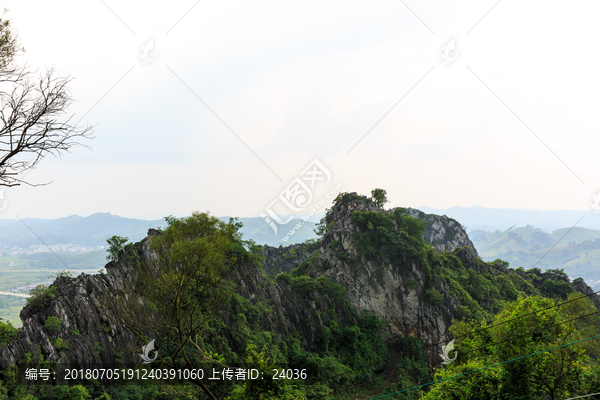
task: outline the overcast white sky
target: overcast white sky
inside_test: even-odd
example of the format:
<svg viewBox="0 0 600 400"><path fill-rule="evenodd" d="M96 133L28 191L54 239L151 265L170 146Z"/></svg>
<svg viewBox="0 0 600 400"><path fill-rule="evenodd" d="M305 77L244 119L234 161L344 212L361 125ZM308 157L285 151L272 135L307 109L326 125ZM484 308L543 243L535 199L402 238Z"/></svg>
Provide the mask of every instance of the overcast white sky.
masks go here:
<svg viewBox="0 0 600 400"><path fill-rule="evenodd" d="M599 2L595 1L400 1L211 1L55 1L7 0L3 4L27 51L23 59L36 67L55 66L62 74L73 76L72 93L77 100L69 111L95 127L95 139L86 142L93 150L78 147L59 160L49 156L27 178L35 182L54 181L43 188L16 187L3 190L7 205L0 218L30 217L49 218L107 212L127 217L152 218L209 210L216 215L254 216L263 211L316 157L332 172L328 189L340 182L342 190L367 194L375 187L386 188L392 206L470 207L591 210L592 196L600 191L600 79L598 75ZM143 65L142 46L154 38L155 51L146 54L153 60ZM443 64L442 48L454 38L456 50L448 53L451 63ZM323 198L324 184L313 198Z"/></svg>

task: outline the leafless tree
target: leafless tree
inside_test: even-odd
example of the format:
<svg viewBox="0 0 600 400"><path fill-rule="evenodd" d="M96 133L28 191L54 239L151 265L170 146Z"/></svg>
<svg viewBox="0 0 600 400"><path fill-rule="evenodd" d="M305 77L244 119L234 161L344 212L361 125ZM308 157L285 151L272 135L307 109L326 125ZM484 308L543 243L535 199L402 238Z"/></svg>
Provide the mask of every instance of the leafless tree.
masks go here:
<svg viewBox="0 0 600 400"><path fill-rule="evenodd" d="M78 140L92 138L92 126L79 127L71 123L72 116L65 118L65 114L74 100L68 88L71 77L62 77L52 68L38 76L37 72L31 70L27 64L22 65L16 64L16 58L24 52L16 33L12 28L9 20L5 18L6 11L0 19L0 186L17 186L22 183L32 186L44 185L30 183L24 180L26 173L35 167L42 158L49 154L60 157L63 151L68 151L73 145L81 145Z"/></svg>

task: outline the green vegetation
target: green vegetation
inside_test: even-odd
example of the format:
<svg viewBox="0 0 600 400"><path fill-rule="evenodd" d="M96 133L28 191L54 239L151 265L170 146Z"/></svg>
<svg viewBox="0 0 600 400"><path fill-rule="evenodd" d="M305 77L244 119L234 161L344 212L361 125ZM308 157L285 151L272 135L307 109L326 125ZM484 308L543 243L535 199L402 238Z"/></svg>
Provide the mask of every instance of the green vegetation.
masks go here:
<svg viewBox="0 0 600 400"><path fill-rule="evenodd" d="M249 344L246 350L246 363L258 371L258 375L263 379L254 379L246 380L244 384L237 386L226 400L261 400L265 399L274 400L302 400L306 399L304 394L286 379L274 379L274 373L269 358L265 356L265 350L264 348L259 352L254 344Z"/></svg>
<svg viewBox="0 0 600 400"><path fill-rule="evenodd" d="M57 351L65 350L69 348L69 343L65 340L61 338L57 338L53 340L52 339L52 343L54 347L55 347Z"/></svg>
<svg viewBox="0 0 600 400"><path fill-rule="evenodd" d="M389 202L387 198L387 191L383 189L380 189L376 188L371 191L372 197L374 203L377 207L382 209L385 204Z"/></svg>
<svg viewBox="0 0 600 400"><path fill-rule="evenodd" d="M108 254L106 257L107 261L117 261L118 259L119 252L123 250L125 245L128 241L128 237L122 237L115 235L106 240L109 246L108 250Z"/></svg>
<svg viewBox="0 0 600 400"><path fill-rule="evenodd" d="M352 222L361 230L353 234L352 241L356 249L358 257L362 257L383 262L390 262L402 265L407 252L416 255L424 255L428 251L422 237L426 227L423 222L415 218L405 215L405 209L396 208L393 213L367 212L355 211L352 215Z"/></svg>
<svg viewBox="0 0 600 400"><path fill-rule="evenodd" d="M51 279L55 280L56 278L63 277L73 277L73 272L69 270L59 270L61 271L50 273L48 276L49 279Z"/></svg>
<svg viewBox="0 0 600 400"><path fill-rule="evenodd" d="M100 353L104 350L103 349L100 342L94 342L93 349L93 351L96 357L99 357Z"/></svg>
<svg viewBox="0 0 600 400"><path fill-rule="evenodd" d="M516 273L511 270L504 272L498 268L506 268L507 262L500 260L486 263L474 257L467 268L458 256L459 252L469 252L469 249L457 249L453 252L438 253L432 246L425 243L422 236L425 231L425 225L421 220L408 216L405 209L398 208L391 212L363 212L357 211L352 214L353 223L358 226L360 231L353 234L352 240L357 252L357 256L380 262L390 262L400 266L408 273L410 264L414 263L425 275L425 300L436 307L442 305L446 295L433 287L436 282L445 282L451 295L456 296L462 305L454 314L459 320L480 319L488 319L505 308L508 302L517 300L518 296L542 295L555 299L563 299L573 291L563 270L550 270L544 273L537 269Z"/></svg>
<svg viewBox="0 0 600 400"><path fill-rule="evenodd" d="M436 372L435 381L539 352L543 353L438 383L424 396L424 400L447 400L462 399L466 400L525 399L539 398L562 399L598 391L600 387L600 367L598 360L600 345L597 340L590 340L547 352L542 351L588 338L597 335L600 330L600 321L595 306L580 294L570 294L568 300L580 299L556 308L549 308L556 304L552 300L538 296L520 298L494 317L490 323L484 320L473 321L469 323L456 321L451 328L451 334L457 337L468 335L457 344L458 360ZM521 316L533 314L525 318Z"/></svg>
<svg viewBox="0 0 600 400"><path fill-rule="evenodd" d="M570 277L581 277L588 281L600 281L597 264L600 257L600 231L576 227L571 229L560 229L550 234L539 229L527 227L528 228L516 228L506 232L497 231L493 232L474 231L470 233L470 237L482 258L487 261L500 257L508 262L515 268L519 267L530 268L535 265L541 269L561 267ZM599 290L600 286L593 289Z"/></svg>
<svg viewBox="0 0 600 400"><path fill-rule="evenodd" d="M263 289L269 290L273 284L263 273L258 292L249 299L235 292L233 287L243 278L246 288L257 269L262 271L262 249L253 242L241 240L239 223L232 219L227 223L204 213L195 213L189 218L166 218L168 226L159 234L149 237L148 245L159 256L148 265L141 264L141 247L116 239L112 254L133 265L139 274L137 290L143 297L143 305L133 295L128 299L107 297L106 305L116 309L139 339L138 345L144 345L152 338L157 337L158 364L176 368L202 365L206 368L232 365L258 369L264 375L262 380L230 381L217 385L194 382L171 388L143 387L103 388L98 385L81 386L71 394L67 389L53 389L49 394L12 385L12 370L4 371L0 388L13 400L35 395L42 399L66 398L121 399L172 399L203 398L236 400L243 399L346 399L358 392L344 390L363 383L360 394L385 394L432 381L419 340L411 337L397 337L397 343L405 356L393 367L401 371L390 386L382 389L384 370L390 367L389 355L380 330L389 323L369 313L358 315L346 298L346 288L323 276L315 277L315 272L330 269L328 262L320 260L320 240L309 241L303 247L289 248L284 257L291 260L302 259L308 250L314 254L288 273L280 273L273 279L292 295L294 306L312 308L310 318L321 319L324 327L310 333L315 339L315 347L308 351L303 341L310 328L303 324L293 331L283 324L273 302L259 296ZM595 310L589 303L575 303L529 318L516 317L551 306L557 300L576 298L563 270L506 270L507 263L500 260L487 263L470 256L467 247L441 254L422 240L425 223L407 215L403 208L385 212L353 212L351 219L360 230L350 238L360 258L399 265L406 288L423 287L424 298L430 307L442 307L453 298L461 302L451 332L455 337L479 328L457 344L459 357L455 363L434 371L437 380L553 346L579 340L600 330L599 319L571 321ZM575 387L600 391L597 358L600 354L597 343L591 341L540 358L490 369L397 396L403 399L475 399L564 398L577 393ZM272 367L305 370L306 379L272 380ZM51 332L60 330L61 319L49 316L44 326ZM351 261L336 240L327 246L341 259ZM14 336L18 330L3 327L0 321L0 341ZM68 349L68 341L58 338L51 341L59 352ZM39 292L31 305L48 304L48 294ZM373 197L383 207L386 193L373 190ZM96 357L103 351L100 341L92 345ZM110 333L109 323L102 323L102 331ZM357 199L358 195L341 194L343 198ZM540 331L527 338L533 327ZM480 348L497 343L487 351ZM28 355L29 365L36 356ZM124 352L116 352L117 361ZM492 327L498 321L506 324Z"/></svg>
<svg viewBox="0 0 600 400"><path fill-rule="evenodd" d="M44 326L49 332L54 333L55 333L60 330L60 329L62 325L62 321L60 318L53 316L49 316L46 320Z"/></svg>
<svg viewBox="0 0 600 400"><path fill-rule="evenodd" d="M39 285L29 291L30 297L26 299L26 303L31 309L33 313L40 311L49 305L49 303L57 297L59 293L56 286L51 286Z"/></svg>
<svg viewBox="0 0 600 400"><path fill-rule="evenodd" d="M136 333L143 343L150 341L143 333L148 332L160 343L165 352L159 361L169 368L177 368L183 364L192 369L198 362L210 362L213 356L204 349L202 334L209 321L219 314L232 295L235 284L233 275L243 264L259 267L261 259L260 255L247 250L250 245L242 240L238 231L242 224L233 219L226 223L206 213L195 212L188 218L165 217L168 226L158 235L148 237L148 246L158 256L150 261L150 266L143 265L139 255L141 250L132 245L127 245L123 250L125 258L134 264L139 277L136 289L143 294L146 304L141 304L134 297L114 299L107 295L106 303L125 319L127 328ZM215 399L210 389L201 380L191 379L192 383L196 385L211 399Z"/></svg>
<svg viewBox="0 0 600 400"><path fill-rule="evenodd" d="M19 330L13 326L10 322L3 322L1 318L0 319L0 348L2 347L7 343L18 335Z"/></svg>

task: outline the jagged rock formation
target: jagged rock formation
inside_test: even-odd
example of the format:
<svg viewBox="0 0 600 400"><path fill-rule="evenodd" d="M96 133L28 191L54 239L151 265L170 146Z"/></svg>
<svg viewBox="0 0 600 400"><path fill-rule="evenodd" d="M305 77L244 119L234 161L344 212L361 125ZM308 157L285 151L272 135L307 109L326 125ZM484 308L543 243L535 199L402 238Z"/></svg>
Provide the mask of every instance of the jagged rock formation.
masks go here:
<svg viewBox="0 0 600 400"><path fill-rule="evenodd" d="M315 277L323 275L347 288L347 297L358 313L365 311L371 311L380 318L389 321L384 337L388 338L396 336L412 336L420 339L424 347L449 339L448 332L453 315L452 311L458 308L460 304L444 283L438 282L435 287L449 300L444 308L436 307L424 301L424 289L425 275L418 265L412 264L410 274L400 270L399 266L391 264L383 265L362 257L358 262L348 261L359 258L352 242L352 233L359 230L352 222L351 215L344 214L345 204L334 207L326 222L328 226L333 222L335 223L324 236L320 255L315 263L330 266L324 273L314 268L310 274ZM361 201L357 203L357 211L381 211L372 203ZM428 353L430 360L441 348L440 344L438 349L430 348ZM347 254L347 259L340 259L339 253L343 251ZM329 245L333 243L340 243L334 247Z"/></svg>
<svg viewBox="0 0 600 400"><path fill-rule="evenodd" d="M406 208L407 214L423 221L426 225L426 233L422 236L426 243L430 244L439 251L453 251L458 248L465 247L471 248L476 257L478 252L461 224L455 220L444 215L427 214L417 209ZM265 260L265 272L270 276L274 276L278 273L283 272L288 273L302 262L309 259L315 251L319 250L318 246L302 244L295 244L290 246L281 247L262 246L262 253ZM372 203L359 202L357 211L382 211ZM340 204L332 210L333 221L341 218L346 208ZM339 240L339 235L329 236L327 240ZM390 210L392 213L396 208Z"/></svg>
<svg viewBox="0 0 600 400"><path fill-rule="evenodd" d="M34 354L40 350L45 360L70 364L113 363L122 354L120 362L134 362L135 341L132 333L112 322L119 317L112 314L104 305L104 293L122 294L128 284L136 284L132 264L125 259L121 259L117 262L111 262L106 265L107 274L90 275L82 274L74 278L59 276L51 286L57 290L58 296L39 312L33 312L30 306L24 307L20 314L23 326L17 338L0 349L0 368L4 369L13 364L17 364L24 359L26 353ZM62 322L59 329L51 332L43 326L50 316L59 318ZM142 249L142 254L148 256L147 238L136 245ZM55 345L57 338L69 344L67 348Z"/></svg>
<svg viewBox="0 0 600 400"><path fill-rule="evenodd" d="M292 269L296 267L302 262L308 260L319 247L319 245L293 244L284 248L283 246L273 247L267 245L261 246L264 259L264 269L268 276L273 277L281 272L290 273Z"/></svg>
<svg viewBox="0 0 600 400"><path fill-rule="evenodd" d="M25 358L26 353L33 354L40 350L45 360L74 365L123 362L139 363L140 347L132 333L116 322L120 317L114 313L114 307L107 307L107 296L135 296L136 273L133 262L121 252L118 262L111 262L106 265L107 274L95 275L82 274L75 278L59 277L51 286L57 288L59 295L40 311L34 313L28 305L21 312L23 327L17 338L0 349L0 369L6 369L9 365L21 363ZM288 285L273 282L262 275L259 269L253 266L241 266L232 278L239 283L237 293L255 303L260 300L267 306L273 306L273 311L270 315L260 317L259 326L264 330L272 331L282 336L298 334L304 348L311 351L316 349L318 334L323 327L329 324L331 317L329 310L333 309L337 319L342 325L355 324L356 320L348 306L317 292L301 293ZM232 324L232 315L226 314L222 316L227 328L220 334L228 338L234 350L242 352L246 344L241 342L228 329ZM152 256L145 239L134 245L131 251L135 251L144 263ZM59 318L63 321L59 330L50 332L44 326L47 319L52 316ZM68 343L68 348L62 349L54 344L59 338ZM158 235L158 231L150 229L147 235Z"/></svg>
<svg viewBox="0 0 600 400"><path fill-rule="evenodd" d="M369 311L388 322L383 337L410 336L418 338L426 349L427 359L437 361L442 345L432 346L441 341L449 340L448 329L462 303L442 278L432 283L432 288L443 296L444 303L435 305L426 300L426 272L416 259L407 256L403 267L393 263L376 262L358 254L352 239L353 234L360 231L347 212L347 204L336 204L326 218L328 229L320 244L319 255L315 254L317 244L306 244L275 248L264 245L265 269L273 272L288 272L315 256L306 274L313 278L324 276L346 288L348 303L340 302L317 290L301 291L286 281L274 282L265 277L256 266L241 265L233 277L238 282L237 293L254 304L259 302L272 307L272 312L262 316L258 322L261 328L275 333L281 337L297 334L305 350L314 351L319 349L319 333L332 319L331 310L341 326L356 323L355 312ZM122 253L118 261L106 265L107 274L90 276L83 274L75 278L61 277L53 285L60 294L40 311L35 313L27 306L22 312L23 328L17 338L0 349L0 369L23 361L26 353L34 354L39 349L47 360L68 363L91 363L138 362L139 345L131 333L115 322L120 319L106 305L104 296L135 296L136 275L134 264ZM520 273L508 269L500 263L491 264L481 261L468 237L458 222L444 216L428 215L413 209L407 209L408 214L426 222L425 240L439 252L450 250L468 270L495 275L501 273ZM224 314L225 327L219 335L226 337L235 351L243 351L245 344L231 332L234 315ZM146 238L131 248L145 263L151 255ZM59 331L50 332L43 326L50 315L63 320ZM357 201L357 210L382 212L374 203L366 201ZM585 294L594 293L583 281L576 281L573 288ZM55 344L57 337L69 343L69 348L60 350ZM477 299L479 306L488 310L492 305L485 299ZM161 234L155 230L149 230L148 235ZM596 296L591 296L598 306L600 302Z"/></svg>
<svg viewBox="0 0 600 400"><path fill-rule="evenodd" d="M453 251L457 248L464 247L468 247L473 250L474 254L477 255L475 247L468 236L462 225L455 220L444 215L427 214L417 209L407 208L406 210L408 215L421 220L426 223L426 233L422 236L426 243L431 244L437 251Z"/></svg>

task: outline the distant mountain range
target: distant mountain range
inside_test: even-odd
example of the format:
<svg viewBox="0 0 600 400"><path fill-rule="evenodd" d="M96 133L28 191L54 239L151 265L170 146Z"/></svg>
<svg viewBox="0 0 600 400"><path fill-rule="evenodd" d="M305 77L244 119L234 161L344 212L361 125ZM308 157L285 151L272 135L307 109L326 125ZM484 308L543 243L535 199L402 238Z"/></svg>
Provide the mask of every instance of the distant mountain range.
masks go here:
<svg viewBox="0 0 600 400"><path fill-rule="evenodd" d="M597 290L600 289L600 231L577 227L573 228L564 228L548 233L530 226L525 226L504 231L486 232L482 230L472 231L469 236L483 260L492 261L498 258L509 262L510 267L515 268L521 267L528 269L535 267L543 271L547 269L563 269L569 277L582 277L589 285Z"/></svg>
<svg viewBox="0 0 600 400"><path fill-rule="evenodd" d="M600 214L593 214L591 210L560 210L554 211L550 210L510 209L499 209L474 206L468 208L459 206L446 209L438 209L424 206L418 208L427 213L445 215L454 219L466 227L468 233L476 230L493 231L497 230L504 231L510 227L522 227L530 225L548 232L552 232L562 228L575 226L592 229L600 230Z"/></svg>
<svg viewBox="0 0 600 400"><path fill-rule="evenodd" d="M240 230L245 240L253 239L258 244L277 247L281 245L286 246L297 243L301 243L309 239L316 238L317 236L314 231L315 227L315 223L310 221L304 221L300 219L294 218L286 225L274 224L277 229L277 233L260 217L251 218L245 217L238 220L244 225ZM221 220L228 221L230 217L220 217ZM293 228L300 225L298 229ZM293 234L288 234L293 231Z"/></svg>
<svg viewBox="0 0 600 400"><path fill-rule="evenodd" d="M64 245L69 244L94 247L107 245L106 239L116 235L128 237L133 243L146 237L149 228L165 227L167 223L163 220L155 220L149 221L122 217L108 213L97 213L86 217L74 215L57 219L43 219L25 218L21 220L16 219L0 219L0 249L17 247L22 248L44 244L51 246L58 244ZM285 245L303 242L307 239L317 237L313 231L316 223L295 218L285 225L277 225L277 235L273 230L261 217L239 219L244 225L240 231L246 239L252 239L259 244L267 244L273 246ZM300 223L300 228L294 230L293 236L288 233ZM227 221L230 217L220 217L222 221Z"/></svg>
<svg viewBox="0 0 600 400"><path fill-rule="evenodd" d="M449 216L467 227L468 233L481 257L487 262L498 258L508 261L512 268L523 267L527 269L537 267L543 271L548 268L563 268L570 277L583 277L591 286L600 288L600 216L584 211L561 211L490 209L481 207L455 207L444 210L422 207L423 212ZM114 235L127 237L134 242L144 238L149 228L166 227L164 219L151 221L125 218L107 213L98 213L85 217L74 215L53 220L28 218L21 220L0 219L0 251L15 247L26 248L44 243L50 246L57 244L71 244L85 246L107 246L106 239ZM278 247L303 242L316 236L313 230L318 216L313 216L309 222L295 217L286 225L277 225L277 234L261 217L246 217L238 219L244 225L240 230L245 240L252 239L258 244ZM33 266L57 261L49 255L40 254L35 256L19 256L26 262ZM103 264L103 256L94 254L94 264ZM78 261L79 256L73 255L73 264L86 263L85 257ZM229 217L223 216L220 220L227 221ZM573 228L574 224L581 219L580 223ZM285 220L291 216L282 216ZM514 225L522 226L515 229Z"/></svg>
<svg viewBox="0 0 600 400"><path fill-rule="evenodd" d="M120 217L109 213L97 213L86 217L74 215L57 219L43 219L25 218L21 220L7 219L0 219L0 248L6 246L10 248L14 246L25 248L35 245L43 244L40 239L49 246L57 244L70 244L86 246L107 246L106 239L114 235L125 236L132 241L139 241L147 235L148 229L166 225L164 220L147 221Z"/></svg>

